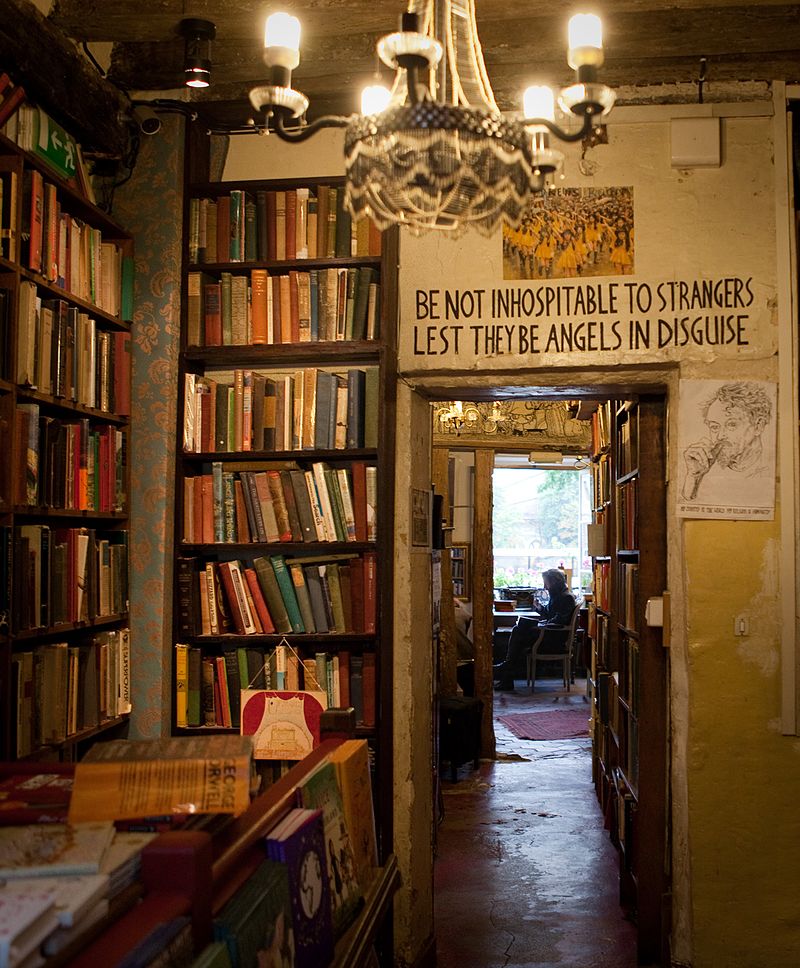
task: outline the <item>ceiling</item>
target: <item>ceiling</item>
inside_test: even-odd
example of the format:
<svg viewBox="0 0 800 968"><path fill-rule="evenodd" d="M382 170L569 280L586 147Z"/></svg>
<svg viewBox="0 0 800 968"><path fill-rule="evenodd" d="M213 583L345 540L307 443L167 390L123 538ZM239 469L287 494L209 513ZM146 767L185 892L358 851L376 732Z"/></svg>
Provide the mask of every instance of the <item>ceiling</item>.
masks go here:
<svg viewBox="0 0 800 968"><path fill-rule="evenodd" d="M694 97L702 58L706 58L704 96L710 102L731 81L800 81L800 5L761 0L746 5L736 0L674 0L665 4L649 0L608 0L582 8L595 8L603 17L606 60L601 79L615 87L639 85L662 86L656 98L665 101ZM250 87L266 78L260 55L265 13L283 6L252 0L157 0L55 0L48 20L80 43L113 42L109 79L129 90L155 92L181 87L183 44L178 25L185 16L203 18L216 23L217 35L212 47L212 87L192 96L204 116L242 124L253 114L246 96ZM355 92L375 73L375 40L398 27L401 6L393 0L307 0L287 7L300 17L303 27L301 62L294 74L294 85L311 98L310 118L326 113L349 113L357 109ZM499 107L504 110L517 109L522 87L539 79L560 87L572 79L565 58L566 19L579 4L522 5L503 0L476 0L478 27L488 71Z"/></svg>

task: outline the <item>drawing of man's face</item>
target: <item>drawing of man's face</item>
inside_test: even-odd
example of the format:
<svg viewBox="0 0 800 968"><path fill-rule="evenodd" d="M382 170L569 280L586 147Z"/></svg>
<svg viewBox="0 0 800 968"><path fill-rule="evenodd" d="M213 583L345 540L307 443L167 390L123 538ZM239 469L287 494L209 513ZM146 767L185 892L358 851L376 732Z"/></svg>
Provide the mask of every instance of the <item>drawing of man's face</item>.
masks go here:
<svg viewBox="0 0 800 968"><path fill-rule="evenodd" d="M754 422L749 413L740 407L715 400L709 407L705 419L712 442L720 447L716 459L717 463L726 466L731 465L751 448L763 429L759 422Z"/></svg>

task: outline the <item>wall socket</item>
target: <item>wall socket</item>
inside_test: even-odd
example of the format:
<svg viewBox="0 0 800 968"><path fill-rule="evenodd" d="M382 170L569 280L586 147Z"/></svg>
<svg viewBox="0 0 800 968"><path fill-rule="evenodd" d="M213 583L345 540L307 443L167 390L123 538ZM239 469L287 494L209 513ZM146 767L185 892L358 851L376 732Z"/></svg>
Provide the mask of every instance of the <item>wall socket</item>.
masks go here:
<svg viewBox="0 0 800 968"><path fill-rule="evenodd" d="M734 623L734 634L737 636L745 636L749 634L749 620L747 616L742 614L735 618Z"/></svg>

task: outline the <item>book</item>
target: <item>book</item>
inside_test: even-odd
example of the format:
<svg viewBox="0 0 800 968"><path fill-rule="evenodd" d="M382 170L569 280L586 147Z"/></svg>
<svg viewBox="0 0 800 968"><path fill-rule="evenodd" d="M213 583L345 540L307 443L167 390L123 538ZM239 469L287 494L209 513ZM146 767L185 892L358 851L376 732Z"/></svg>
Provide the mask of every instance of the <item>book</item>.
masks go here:
<svg viewBox="0 0 800 968"><path fill-rule="evenodd" d="M82 823L28 825L24 826L0 827L0 878L12 879L59 875L98 874L104 857L114 835L113 823L95 821Z"/></svg>
<svg viewBox="0 0 800 968"><path fill-rule="evenodd" d="M0 888L0 968L13 968L26 962L48 935L58 928L58 917L55 907L53 890L45 886L30 885L22 889L10 883Z"/></svg>
<svg viewBox="0 0 800 968"><path fill-rule="evenodd" d="M339 788L334 764L326 759L298 788L298 799L303 807L322 810L334 937L339 937L355 915L362 897L355 866L353 851L346 823L341 793Z"/></svg>
<svg viewBox="0 0 800 968"><path fill-rule="evenodd" d="M290 899L295 952L294 961L295 968L317 968L330 963L334 949L332 912L322 810L294 808L280 824L267 834L267 848L271 857L285 866L288 878L288 893Z"/></svg>
<svg viewBox="0 0 800 968"><path fill-rule="evenodd" d="M296 945L293 928L288 871L285 865L267 857L243 883L214 919L213 934L216 941L225 945L231 965L243 967L247 966L300 964L291 958Z"/></svg>
<svg viewBox="0 0 800 968"><path fill-rule="evenodd" d="M32 888L41 888L52 892L59 927L71 928L78 924L88 915L95 904L107 895L109 887L109 877L105 874L46 876L14 879L6 885L22 891Z"/></svg>
<svg viewBox="0 0 800 968"><path fill-rule="evenodd" d="M343 809L352 848L358 879L362 893L366 892L373 878L378 862L377 845L372 791L369 764L369 755L366 740L346 740L328 756L335 767L337 779L342 798Z"/></svg>
<svg viewBox="0 0 800 968"><path fill-rule="evenodd" d="M114 741L95 744L76 768L69 816L72 824L83 820L111 820L150 815L192 812L240 813L248 806L252 742L245 736L215 735L157 740ZM175 771L175 761L181 761L181 771Z"/></svg>

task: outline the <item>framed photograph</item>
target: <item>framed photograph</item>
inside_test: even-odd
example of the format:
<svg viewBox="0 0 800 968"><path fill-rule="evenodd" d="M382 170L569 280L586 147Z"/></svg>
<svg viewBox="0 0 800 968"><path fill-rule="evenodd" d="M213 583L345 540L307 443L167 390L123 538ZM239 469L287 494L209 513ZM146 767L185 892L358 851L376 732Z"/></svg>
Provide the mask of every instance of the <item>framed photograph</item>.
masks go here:
<svg viewBox="0 0 800 968"><path fill-rule="evenodd" d="M412 488L411 493L412 506L411 511L411 542L413 547L431 547L431 532L430 528L431 512L431 493L427 490Z"/></svg>

